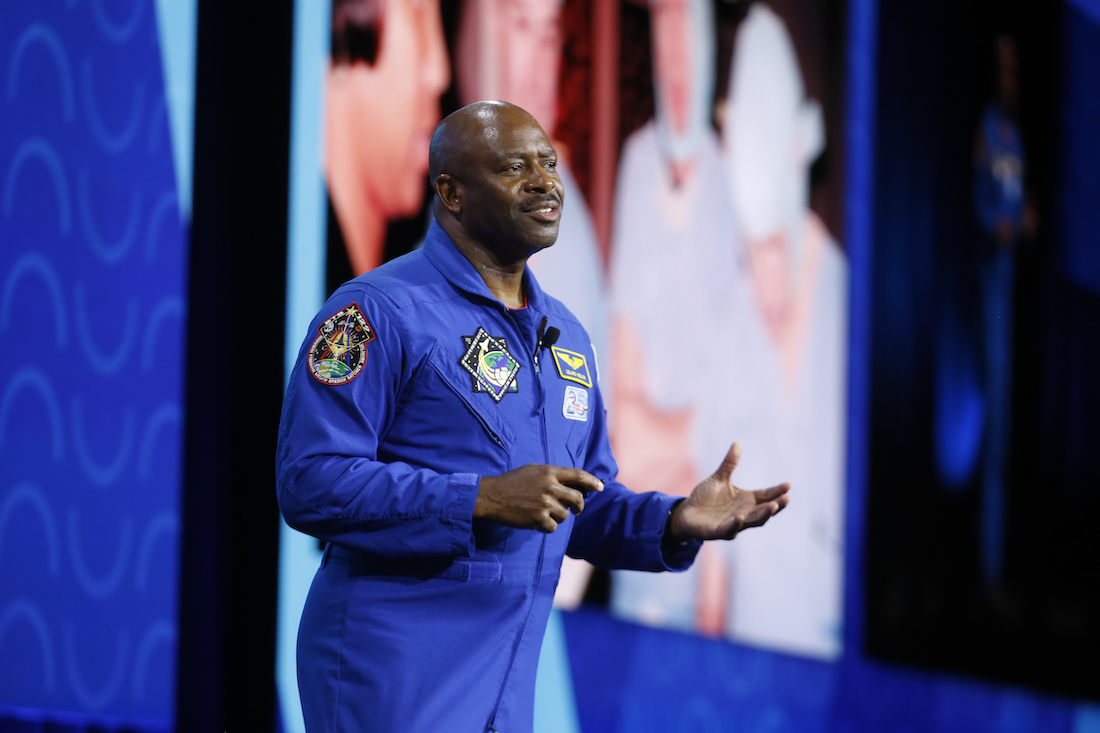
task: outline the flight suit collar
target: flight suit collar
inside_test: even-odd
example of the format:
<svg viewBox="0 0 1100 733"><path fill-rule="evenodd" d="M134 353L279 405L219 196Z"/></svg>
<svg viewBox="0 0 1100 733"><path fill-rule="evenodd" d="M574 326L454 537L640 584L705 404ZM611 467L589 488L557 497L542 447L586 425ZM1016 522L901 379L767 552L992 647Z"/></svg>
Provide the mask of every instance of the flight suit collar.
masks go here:
<svg viewBox="0 0 1100 733"><path fill-rule="evenodd" d="M453 286L470 294L485 298L502 308L506 307L488 290L486 284L472 263L457 248L449 236L434 220L425 239L424 252L426 257ZM528 306L539 312L546 313L549 304L530 268L526 266L523 278L523 286Z"/></svg>

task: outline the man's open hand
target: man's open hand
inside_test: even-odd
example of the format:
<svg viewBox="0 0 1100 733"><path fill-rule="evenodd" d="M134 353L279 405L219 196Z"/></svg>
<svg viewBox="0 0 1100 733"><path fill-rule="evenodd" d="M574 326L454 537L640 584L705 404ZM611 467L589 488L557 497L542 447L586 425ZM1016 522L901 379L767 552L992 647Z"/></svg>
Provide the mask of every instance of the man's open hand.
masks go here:
<svg viewBox="0 0 1100 733"><path fill-rule="evenodd" d="M670 528L673 539L680 540L732 539L744 528L760 526L789 503L789 482L771 488L754 491L741 490L732 484L731 477L740 459L741 449L739 443L733 443L716 472L696 486L691 495L677 506L671 517Z"/></svg>
<svg viewBox="0 0 1100 733"><path fill-rule="evenodd" d="M474 518L485 518L506 526L523 529L534 529L548 533L554 532L560 523L566 520L570 511L579 515L585 506L585 495L591 491L603 491L603 482L581 469L531 464L495 477L482 477L474 512Z"/></svg>

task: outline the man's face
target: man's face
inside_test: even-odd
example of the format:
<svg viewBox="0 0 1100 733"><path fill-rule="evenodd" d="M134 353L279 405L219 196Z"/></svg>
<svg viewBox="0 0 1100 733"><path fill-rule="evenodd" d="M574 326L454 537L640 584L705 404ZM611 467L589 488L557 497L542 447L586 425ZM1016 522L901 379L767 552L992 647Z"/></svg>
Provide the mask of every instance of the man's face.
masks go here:
<svg viewBox="0 0 1100 733"><path fill-rule="evenodd" d="M524 259L534 252L553 245L557 237L564 191L556 169L557 155L544 132L534 119L518 108L505 108L483 127L480 135L472 136L462 172L456 175L464 190L462 225L467 234L503 260Z"/></svg>
<svg viewBox="0 0 1100 733"><path fill-rule="evenodd" d="M336 71L350 75L350 107L360 129L355 147L356 168L372 205L389 219L416 213L422 204L430 136L439 118L439 97L448 85L450 72L442 29L438 0L383 0L384 9L380 44L375 64L356 63Z"/></svg>
<svg viewBox="0 0 1100 733"><path fill-rule="evenodd" d="M502 57L503 87L501 96L530 113L543 128L551 133L556 122L562 38L560 21L561 3L554 0L503 0L505 10L497 27L498 42Z"/></svg>
<svg viewBox="0 0 1100 733"><path fill-rule="evenodd" d="M790 277L790 250L786 229L781 229L771 235L760 239L749 239L747 243L749 272L753 283L756 302L762 316L772 332L778 332L787 322L791 282Z"/></svg>
<svg viewBox="0 0 1100 733"><path fill-rule="evenodd" d="M652 36L654 45L656 80L664 113L676 134L683 134L687 131L691 100L691 48L692 38L689 0L661 0L651 5Z"/></svg>

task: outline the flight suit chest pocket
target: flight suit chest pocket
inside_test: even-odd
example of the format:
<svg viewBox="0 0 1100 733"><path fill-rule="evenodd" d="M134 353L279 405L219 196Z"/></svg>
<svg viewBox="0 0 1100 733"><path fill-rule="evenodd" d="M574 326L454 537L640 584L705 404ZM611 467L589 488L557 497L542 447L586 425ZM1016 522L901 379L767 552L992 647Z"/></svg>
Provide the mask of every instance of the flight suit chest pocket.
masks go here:
<svg viewBox="0 0 1100 733"><path fill-rule="evenodd" d="M546 381L547 396L545 406L552 462L561 465L583 468L587 454L588 440L594 417L588 410L588 398L591 390L558 378L553 378Z"/></svg>
<svg viewBox="0 0 1100 733"><path fill-rule="evenodd" d="M417 386L410 398L408 409L415 410L423 424L430 427L431 436L422 436L427 442L436 446L435 462L454 463L453 470L486 474L503 473L510 469L517 438L513 429L493 409L482 409L475 398L482 397L488 404L489 396L475 394L470 375L462 370L453 355L437 342L431 350Z"/></svg>

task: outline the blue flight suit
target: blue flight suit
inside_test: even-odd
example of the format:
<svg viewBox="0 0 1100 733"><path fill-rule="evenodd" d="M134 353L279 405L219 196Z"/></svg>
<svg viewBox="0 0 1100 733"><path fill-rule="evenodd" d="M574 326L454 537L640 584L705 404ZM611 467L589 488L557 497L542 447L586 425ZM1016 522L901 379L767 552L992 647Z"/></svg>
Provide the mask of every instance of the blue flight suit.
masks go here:
<svg viewBox="0 0 1100 733"><path fill-rule="evenodd" d="M996 105L989 105L983 114L979 130L979 154L975 170L974 198L977 217L983 240L979 249L979 266L983 319L986 409L980 528L982 573L987 584L994 587L1002 582L1006 502L1006 475L1011 433L1013 313L1016 244L1022 228L1024 205L1025 158L1021 132L1013 117ZM1006 244L996 242L997 226L1000 221L1011 225L1013 242Z"/></svg>
<svg viewBox="0 0 1100 733"><path fill-rule="evenodd" d="M336 291L315 319L290 379L283 410L277 455L278 499L289 525L330 543L311 587L298 634L298 678L308 731L471 731L531 732L536 662L565 552L603 567L684 571L692 562L700 543L674 544L662 538L675 496L633 493L617 482L590 340L584 329L561 303L543 293L529 269L524 276L525 308L511 311L493 297L481 277L438 225L432 225L424 247L349 282ZM514 529L472 518L480 477L499 475L530 463L581 467L606 482L604 492L590 495L582 515L569 517L553 534ZM538 326L543 317L561 332L555 347L536 350Z"/></svg>

